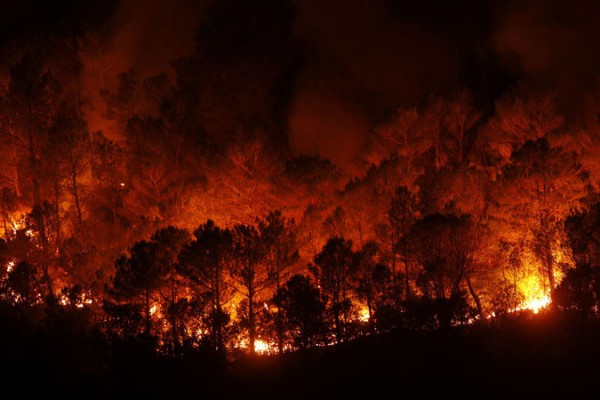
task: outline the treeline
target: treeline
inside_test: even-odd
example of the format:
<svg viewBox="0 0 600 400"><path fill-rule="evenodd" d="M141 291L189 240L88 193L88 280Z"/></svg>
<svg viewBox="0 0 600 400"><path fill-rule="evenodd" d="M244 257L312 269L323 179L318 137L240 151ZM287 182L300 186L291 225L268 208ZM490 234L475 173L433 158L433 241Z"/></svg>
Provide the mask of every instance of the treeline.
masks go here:
<svg viewBox="0 0 600 400"><path fill-rule="evenodd" d="M173 73L144 78L133 70L121 72L114 88L98 78L101 87L91 95L80 86L81 70L103 69L94 63L110 39L97 27L16 43L5 53L0 90L0 228L3 233L0 268L1 300L6 307L26 312L50 308L89 313L93 325L124 339L143 335L159 349L176 354L186 346L205 346L216 351L261 341L279 350L340 342L364 333L404 327L435 329L506 314L553 296L562 309L585 308L594 315L595 260L579 259L572 241L579 235L594 237L587 225L598 200L600 131L596 116L566 121L556 107L552 91L528 81L516 84L497 99L494 111L481 111L475 94L464 88L385 111L371 127L362 150L345 166L315 156L296 154L290 143L287 119L297 75L309 58L291 34L292 8L282 5L274 12L263 12L269 1L258 7L225 2L210 11L209 22L200 26L194 53L173 62ZM241 7L255 19L232 20L229 7ZM581 306L571 305L582 290L590 296ZM104 122L103 131L89 131L97 118ZM244 47L234 38L245 37Z"/></svg>
<svg viewBox="0 0 600 400"><path fill-rule="evenodd" d="M297 227L294 221L275 211L254 225L238 224L231 228L221 228L209 219L191 233L171 226L156 231L150 239L137 242L114 263L116 271L99 300L77 284L63 287L58 295L50 291L37 266L28 261L9 261L1 282L2 317L20 325L25 321L35 329L51 329L57 317L70 330L92 333L116 348L129 346L178 358L200 350L215 354L240 351L275 353L345 342L364 335L401 330L432 331L476 323L501 323L508 315L519 311L517 295L502 287L490 305L482 302L473 286L470 259L475 233L468 219L437 215L427 217L414 224L399 245L410 246L424 261L418 274L413 277L392 270L383 260L378 244L369 242L354 252L352 242L341 237L331 237L308 267L309 274L294 273L293 269L299 261ZM600 304L600 261L598 233L600 202L589 211L571 216L566 221L568 242L576 263L552 292L552 309L575 316L585 322L597 317ZM5 261L19 243L2 241L2 255Z"/></svg>

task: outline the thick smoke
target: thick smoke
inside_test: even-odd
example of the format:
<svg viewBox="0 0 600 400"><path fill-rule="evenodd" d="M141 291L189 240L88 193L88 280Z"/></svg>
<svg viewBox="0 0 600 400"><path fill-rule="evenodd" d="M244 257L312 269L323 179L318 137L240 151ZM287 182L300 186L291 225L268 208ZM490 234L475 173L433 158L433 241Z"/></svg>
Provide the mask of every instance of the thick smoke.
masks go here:
<svg viewBox="0 0 600 400"><path fill-rule="evenodd" d="M362 147L364 138L369 128L366 117L361 110L344 101L334 93L328 93L325 89L309 88L303 88L297 92L291 106L291 110L289 118L290 142L291 146L299 153L307 155L318 155L331 160L338 164L347 166Z"/></svg>
<svg viewBox="0 0 600 400"><path fill-rule="evenodd" d="M600 86L598 82L600 67L600 48L597 44L597 39L600 35L600 26L597 21L597 17L600 13L600 3L592 0L558 1L529 0L521 2L513 2L497 11L497 29L493 38L493 45L504 61L506 66L528 80L544 84L556 92L562 110L571 118L585 118L600 111L597 100L600 96Z"/></svg>
<svg viewBox="0 0 600 400"><path fill-rule="evenodd" d="M91 130L103 130L106 134L111 135L111 122L103 117L101 100L98 95L101 89L115 90L118 75L133 68L141 79L164 73L173 78L174 72L171 66L172 60L192 53L195 43L194 38L197 27L205 16L210 0L195 1L191 0L154 0L150 1L122 0L115 14L103 29L89 33L84 40L82 85L88 98L86 116Z"/></svg>
<svg viewBox="0 0 600 400"><path fill-rule="evenodd" d="M350 161L359 152L371 125L397 106L417 103L434 88L443 91L455 83L458 69L455 55L447 45L445 38L413 21L395 21L390 18L386 1L347 1L341 8L339 1L323 1L300 0L296 2L297 14L294 29L297 38L309 49L310 57L307 68L300 73L300 86L293 100L289 120L293 146L301 153L310 151L343 163ZM364 112L356 113L359 108Z"/></svg>

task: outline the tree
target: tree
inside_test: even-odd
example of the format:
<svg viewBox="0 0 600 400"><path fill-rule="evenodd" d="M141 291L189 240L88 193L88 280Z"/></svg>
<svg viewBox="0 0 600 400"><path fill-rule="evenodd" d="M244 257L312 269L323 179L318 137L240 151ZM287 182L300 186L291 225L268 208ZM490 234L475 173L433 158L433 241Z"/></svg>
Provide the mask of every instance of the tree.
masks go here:
<svg viewBox="0 0 600 400"><path fill-rule="evenodd" d="M232 289L227 279L226 273L232 257L233 236L230 230L219 228L211 219L194 230L194 240L183 248L179 255L178 267L180 272L190 283L199 296L208 298L210 306L208 320L210 335L210 341L212 349L218 352L224 352L224 326L229 322L229 316L222 307L232 298Z"/></svg>
<svg viewBox="0 0 600 400"><path fill-rule="evenodd" d="M557 113L554 93L522 84L506 94L496 102L496 112L488 124L488 128L483 134L484 140L488 142L489 150L499 155L501 159L508 161L512 152L524 145L528 141L535 141L539 139L546 138L558 131L563 126L564 118Z"/></svg>
<svg viewBox="0 0 600 400"><path fill-rule="evenodd" d="M374 135L370 136L370 140L366 154L366 161L370 164L378 166L385 160L396 158L399 156L405 157L411 161L416 157L424 152L425 146L425 142L421 133L417 128L419 117L417 110L413 108L409 109L399 108L395 113L390 122L384 124L380 126L375 130Z"/></svg>
<svg viewBox="0 0 600 400"><path fill-rule="evenodd" d="M87 124L83 119L71 112L71 110L62 110L51 132L52 134L50 143L53 148L58 161L65 173L66 183L72 197L76 213L76 228L81 231L84 220L83 213L84 199L88 196L83 190L82 177L88 170L90 158L91 144L89 132L87 130Z"/></svg>
<svg viewBox="0 0 600 400"><path fill-rule="evenodd" d="M53 126L61 98L61 87L58 81L50 71L44 69L39 58L26 55L11 68L6 103L6 110L10 115L6 131L10 138L11 142L25 154L26 174L31 183L31 203L34 209L43 209L44 197L42 192L44 178L41 161L47 144L49 130ZM37 219L36 224L40 238L40 246L49 258L45 212L33 212L32 216ZM53 282L48 271L47 261L43 258L41 265L48 290L48 299L54 302ZM19 182L15 183L18 193L22 192L23 181L19 175Z"/></svg>
<svg viewBox="0 0 600 400"><path fill-rule="evenodd" d="M125 157L124 150L118 145L104 136L101 132L96 132L92 137L91 141L92 153L91 166L93 176L95 179L95 187L97 195L95 198L95 206L101 216L111 221L113 225L117 225L122 216L123 200L126 188L125 165Z"/></svg>
<svg viewBox="0 0 600 400"><path fill-rule="evenodd" d="M16 304L21 304L29 306L33 305L39 302L41 298L41 293L37 276L37 271L35 266L25 261L21 261L12 267L12 270L8 274L5 291L7 291L12 300Z"/></svg>
<svg viewBox="0 0 600 400"><path fill-rule="evenodd" d="M578 265L589 265L593 267L600 267L600 203L594 203L588 210L581 212L572 212L565 221L565 229L567 234L568 242L573 258Z"/></svg>
<svg viewBox="0 0 600 400"><path fill-rule="evenodd" d="M475 110L470 93L465 88L457 92L449 101L447 107L447 111L444 117L444 124L453 141L451 148L457 164L460 165L464 163L466 152L466 147L469 143L469 135L471 130L481 117L481 114Z"/></svg>
<svg viewBox="0 0 600 400"><path fill-rule="evenodd" d="M321 251L314 259L317 268L312 268L312 272L316 277L321 288L321 293L333 318L333 325L337 343L344 341L346 336L346 326L351 305L349 294L350 288L350 280L353 254L352 249L352 242L341 237L331 237Z"/></svg>
<svg viewBox="0 0 600 400"><path fill-rule="evenodd" d="M433 300L436 307L437 321L440 327L446 328L450 326L452 321L463 322L468 311L464 299L464 284L466 284L481 314L481 304L471 280L473 272L473 259L477 244L477 235L473 233L470 218L465 216L460 218L450 215L433 214L416 222L406 237L406 244L415 260L422 268L418 278L417 283L425 298Z"/></svg>
<svg viewBox="0 0 600 400"><path fill-rule="evenodd" d="M112 287L109 292L110 296L118 300L123 300L141 305L145 324L145 334L151 335L152 327L152 315L156 292L163 283L164 274L166 269L162 262L159 252L159 246L156 242L150 241L141 241L134 244L129 250L130 256L121 256L115 263L116 272L113 281Z"/></svg>
<svg viewBox="0 0 600 400"><path fill-rule="evenodd" d="M405 187L402 186L397 188L391 201L391 205L388 214L388 219L391 230L392 250L392 274L395 275L395 268L397 256L402 254L404 257L403 262L405 270L404 273L405 292L404 293L406 297L410 297L409 264L405 249L402 248L404 243L403 238L410 230L418 215L416 207L417 203L416 195L410 191Z"/></svg>
<svg viewBox="0 0 600 400"><path fill-rule="evenodd" d="M172 226L168 226L157 231L153 234L151 240L158 245L159 249L160 261L164 269L164 275L163 277L164 285L160 293L164 306L162 307L166 312L171 328L172 350L175 355L179 354L181 346L181 334L183 327L179 326L182 316L177 312L182 311L180 301L180 293L183 289L182 280L178 273L177 268L178 256L181 251L190 241L190 233L186 230L177 228Z"/></svg>
<svg viewBox="0 0 600 400"><path fill-rule="evenodd" d="M237 284L237 289L247 301L246 312L241 323L247 327L249 342L249 349L251 354L255 354L257 299L261 292L270 286L272 280L268 272L264 266L264 260L267 254L267 250L258 230L252 226L248 225L237 225L233 228L232 235L233 239L232 248L232 266L231 270L232 276Z"/></svg>
<svg viewBox="0 0 600 400"><path fill-rule="evenodd" d="M294 341L295 345L301 349L305 349L317 343L320 337L324 335L326 326L324 319L325 304L321 301L320 296L319 289L313 285L309 278L298 274L293 276L287 281L285 285L278 290L273 299L274 304L282 311L286 326Z"/></svg>
<svg viewBox="0 0 600 400"><path fill-rule="evenodd" d="M552 298L553 306L559 310L573 314L584 320L588 320L598 315L598 311L600 304L600 269L587 264L578 264L575 268L568 270L563 279L554 292Z"/></svg>
<svg viewBox="0 0 600 400"><path fill-rule="evenodd" d="M258 225L258 229L266 250L266 261L268 272L275 285L275 293L277 293L281 287L281 283L285 276L286 269L292 266L298 262L300 258L299 251L299 244L297 236L297 227L293 219L285 218L279 210L269 213L265 218L259 221ZM278 308L275 318L275 329L277 338L279 354L283 352L284 327L281 313Z"/></svg>
<svg viewBox="0 0 600 400"><path fill-rule="evenodd" d="M544 138L533 142L529 141L511 155L511 163L503 168L494 197L497 206L494 211L495 217L506 222L515 230L527 237L532 249L541 261L543 274L551 291L556 287L555 274L556 261L554 252L557 248L564 220L574 208L578 208L587 193L586 174L581 168L576 154L572 152L564 152L561 148L552 148Z"/></svg>
<svg viewBox="0 0 600 400"><path fill-rule="evenodd" d="M444 119L446 114L447 106L445 99L438 97L431 97L424 111L420 122L422 126L420 128L428 139L429 143L429 147L433 153L433 162L435 172L439 172L442 167L447 163L447 155L444 147L446 138L444 126Z"/></svg>
<svg viewBox="0 0 600 400"><path fill-rule="evenodd" d="M354 253L353 268L356 272L355 280L357 284L355 290L359 298L367 304L369 326L372 332L376 326L379 328L387 328L394 324L393 319L396 319L392 315L397 308L394 298L400 295L398 286L394 285L393 275L389 268L385 265L378 262L379 250L377 244L371 241L366 243L361 250Z"/></svg>

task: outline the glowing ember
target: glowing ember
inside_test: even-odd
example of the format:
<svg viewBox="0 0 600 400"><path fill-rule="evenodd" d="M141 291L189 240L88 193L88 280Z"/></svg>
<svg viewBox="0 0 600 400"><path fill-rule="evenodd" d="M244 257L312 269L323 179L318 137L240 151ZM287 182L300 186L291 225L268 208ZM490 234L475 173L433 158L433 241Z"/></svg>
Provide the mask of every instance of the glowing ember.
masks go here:
<svg viewBox="0 0 600 400"><path fill-rule="evenodd" d="M6 266L6 270L8 274L9 273L13 270L15 263L15 261L9 261Z"/></svg>
<svg viewBox="0 0 600 400"><path fill-rule="evenodd" d="M151 305L150 312L151 315L157 314L156 313L158 309L158 307L155 303L152 307Z"/></svg>

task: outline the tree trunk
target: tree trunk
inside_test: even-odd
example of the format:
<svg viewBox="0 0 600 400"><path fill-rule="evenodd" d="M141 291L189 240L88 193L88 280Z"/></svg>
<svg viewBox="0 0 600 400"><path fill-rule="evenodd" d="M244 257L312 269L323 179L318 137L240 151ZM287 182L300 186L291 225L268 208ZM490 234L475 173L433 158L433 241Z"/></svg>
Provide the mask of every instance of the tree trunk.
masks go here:
<svg viewBox="0 0 600 400"><path fill-rule="evenodd" d="M409 272L408 257L404 256L405 276L405 297L407 300L411 297L410 288Z"/></svg>
<svg viewBox="0 0 600 400"><path fill-rule="evenodd" d="M77 170L73 159L73 155L70 153L71 174L71 178L72 192L77 213L78 221L79 226L81 226L83 222L82 216L82 212L81 208L77 182Z"/></svg>
<svg viewBox="0 0 600 400"><path fill-rule="evenodd" d="M215 280L214 284L215 294L214 298L215 304L214 310L216 315L213 316L213 330L215 337L216 350L220 352L224 351L224 346L222 334L221 319L222 309L221 311L220 296L220 265L215 270Z"/></svg>
<svg viewBox="0 0 600 400"><path fill-rule="evenodd" d="M151 331L151 314L150 297L150 293L149 289L146 289L145 292L145 326L146 324L145 329L147 335L150 335Z"/></svg>
<svg viewBox="0 0 600 400"><path fill-rule="evenodd" d="M56 243L60 245L61 239L61 235L60 212L60 186L58 178L54 181L54 189L55 205L54 209L55 213L56 237Z"/></svg>
<svg viewBox="0 0 600 400"><path fill-rule="evenodd" d="M178 338L177 321L177 315L174 311L176 307L174 307L170 314L172 337L173 353L175 357L178 357L180 352L180 346ZM171 304L174 306L177 302L177 295L175 287L175 283L173 279L172 281L171 300Z"/></svg>
<svg viewBox="0 0 600 400"><path fill-rule="evenodd" d="M29 144L29 162L32 173L32 183L34 199L34 208L38 208L35 219L40 237L42 254L42 263L43 278L46 283L48 292L48 300L50 304L54 305L56 301L53 288L53 282L49 272L48 254L47 249L48 240L45 228L45 218L41 200L40 184L38 178L39 168L35 143L35 140L32 129L30 127L28 136Z"/></svg>
<svg viewBox="0 0 600 400"><path fill-rule="evenodd" d="M248 288L249 293L248 298L248 322L249 344L250 355L255 355L255 350L256 330L254 318L254 289L251 284Z"/></svg>
<svg viewBox="0 0 600 400"><path fill-rule="evenodd" d="M283 317L280 306L278 307L276 315L275 325L277 338L278 353L281 354L283 353L283 340L284 330L282 317ZM280 288L280 269L278 265L276 268L276 293L278 293Z"/></svg>
<svg viewBox="0 0 600 400"><path fill-rule="evenodd" d="M483 310L481 302L479 296L475 291L472 284L471 280L468 274L466 274L465 277L469 292L475 302L478 313L482 318L483 316Z"/></svg>

